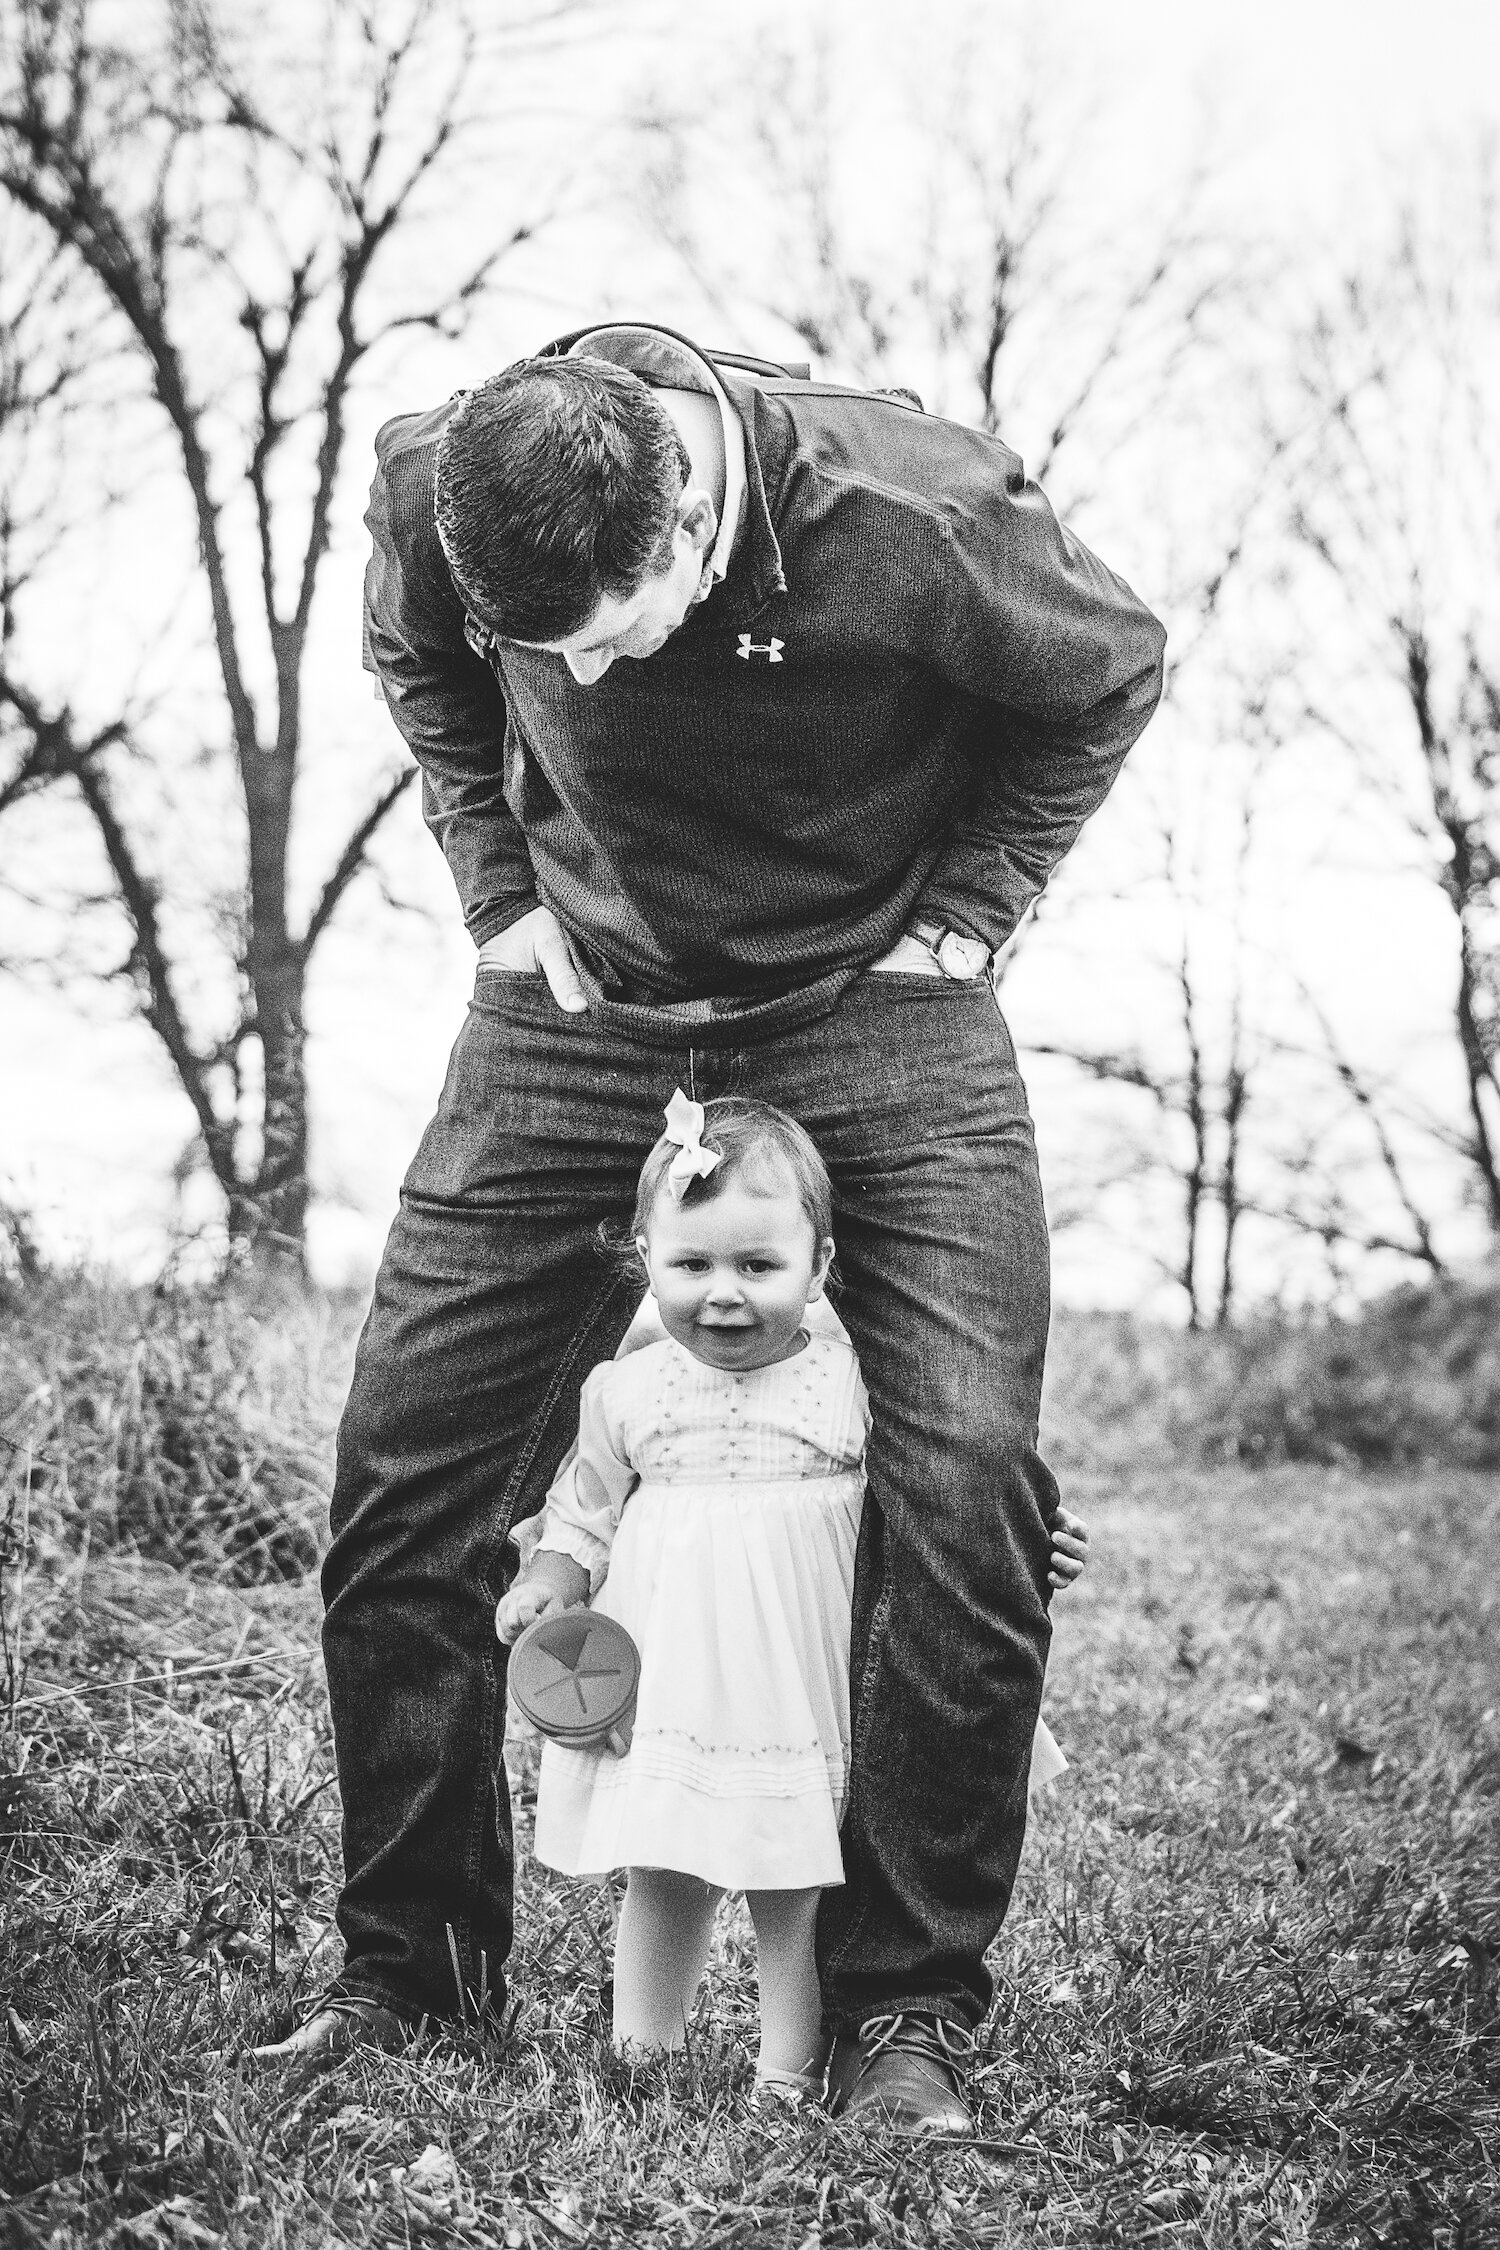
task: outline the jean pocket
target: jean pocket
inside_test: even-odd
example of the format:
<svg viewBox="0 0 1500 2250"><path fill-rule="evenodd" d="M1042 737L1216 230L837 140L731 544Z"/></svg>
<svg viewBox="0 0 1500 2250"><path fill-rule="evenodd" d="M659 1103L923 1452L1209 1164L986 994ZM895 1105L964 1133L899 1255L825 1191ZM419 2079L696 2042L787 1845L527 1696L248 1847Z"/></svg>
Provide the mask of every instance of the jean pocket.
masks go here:
<svg viewBox="0 0 1500 2250"><path fill-rule="evenodd" d="M869 965L863 973L865 978L881 985L929 986L938 989L962 989L962 980L949 979L937 964L928 969L905 966L885 966L877 962Z"/></svg>
<svg viewBox="0 0 1500 2250"><path fill-rule="evenodd" d="M482 1016L547 1025L554 1021L571 1024L582 1020L582 1012L574 1013L563 1009L553 995L547 979L540 970L528 971L478 967L470 1000L470 1010Z"/></svg>
<svg viewBox="0 0 1500 2250"><path fill-rule="evenodd" d="M881 958L868 964L866 973L873 976L890 977L920 978L926 981L948 981L936 959L932 957L926 965L920 966L909 961L894 963Z"/></svg>

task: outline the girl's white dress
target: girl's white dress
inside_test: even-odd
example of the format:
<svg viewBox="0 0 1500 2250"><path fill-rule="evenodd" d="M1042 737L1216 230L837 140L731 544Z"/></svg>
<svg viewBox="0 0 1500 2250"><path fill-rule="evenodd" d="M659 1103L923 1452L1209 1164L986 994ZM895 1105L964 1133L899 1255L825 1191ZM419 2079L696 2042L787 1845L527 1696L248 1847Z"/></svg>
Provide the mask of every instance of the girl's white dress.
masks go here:
<svg viewBox="0 0 1500 2250"><path fill-rule="evenodd" d="M576 1876L632 1865L674 1869L730 1889L804 1889L843 1881L838 1832L849 1759L848 1658L855 1551L862 1505L869 1410L855 1354L841 1333L811 1335L794 1356L739 1375L707 1367L670 1339L595 1368L584 1384L578 1447L555 1481L543 1514L516 1532L524 1564L538 1545L571 1553L589 1570L595 1610L616 1618L636 1639L642 1665L631 1749L625 1757L544 1744L533 1847L540 1862ZM1032 1784L1052 1777L1066 1765L1045 1727L1038 1730Z"/></svg>

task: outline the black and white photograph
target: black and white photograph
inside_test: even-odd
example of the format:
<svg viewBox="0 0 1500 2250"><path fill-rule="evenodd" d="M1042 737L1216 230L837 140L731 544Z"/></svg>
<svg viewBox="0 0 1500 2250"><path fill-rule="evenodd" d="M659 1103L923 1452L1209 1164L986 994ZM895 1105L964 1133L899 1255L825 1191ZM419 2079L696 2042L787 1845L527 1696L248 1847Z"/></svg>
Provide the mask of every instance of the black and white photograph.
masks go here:
<svg viewBox="0 0 1500 2250"><path fill-rule="evenodd" d="M1472 2L924 0L0 0L0 2250L980 2250L1500 2250L1500 16Z"/></svg>

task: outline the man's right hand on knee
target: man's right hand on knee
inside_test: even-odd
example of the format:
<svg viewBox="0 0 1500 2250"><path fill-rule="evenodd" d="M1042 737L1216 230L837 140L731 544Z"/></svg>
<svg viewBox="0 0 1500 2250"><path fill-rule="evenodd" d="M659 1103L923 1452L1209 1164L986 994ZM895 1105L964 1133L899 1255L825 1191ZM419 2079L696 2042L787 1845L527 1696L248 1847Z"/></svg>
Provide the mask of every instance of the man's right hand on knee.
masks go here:
<svg viewBox="0 0 1500 2250"><path fill-rule="evenodd" d="M589 1573L572 1557L552 1549L537 1549L528 1565L496 1606L496 1632L500 1641L509 1647L529 1625L541 1616L575 1606L585 1600L589 1591Z"/></svg>

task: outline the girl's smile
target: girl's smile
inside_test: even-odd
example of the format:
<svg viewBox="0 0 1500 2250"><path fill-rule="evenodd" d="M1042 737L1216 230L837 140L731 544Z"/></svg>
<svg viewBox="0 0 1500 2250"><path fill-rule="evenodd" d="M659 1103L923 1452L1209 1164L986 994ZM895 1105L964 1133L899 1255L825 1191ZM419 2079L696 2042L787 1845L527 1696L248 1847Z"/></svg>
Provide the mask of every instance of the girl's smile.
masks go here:
<svg viewBox="0 0 1500 2250"><path fill-rule="evenodd" d="M681 1206L663 1192L652 1211L649 1235L637 1240L667 1333L701 1361L724 1370L743 1371L769 1365L798 1351L806 1304L821 1295L833 1247L831 1237L819 1244L790 1176L757 1190L736 1176L714 1197Z"/></svg>

